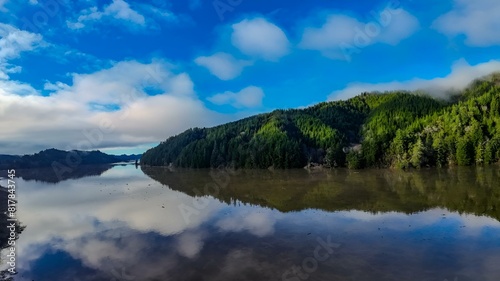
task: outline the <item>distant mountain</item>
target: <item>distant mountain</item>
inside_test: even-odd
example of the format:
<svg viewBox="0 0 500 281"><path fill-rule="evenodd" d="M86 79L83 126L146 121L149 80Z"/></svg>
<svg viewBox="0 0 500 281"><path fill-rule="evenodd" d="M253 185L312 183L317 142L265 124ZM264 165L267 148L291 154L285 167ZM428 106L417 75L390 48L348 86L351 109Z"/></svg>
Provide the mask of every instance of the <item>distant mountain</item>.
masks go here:
<svg viewBox="0 0 500 281"><path fill-rule="evenodd" d="M142 164L153 166L175 165L179 167L202 168L225 166L252 168L299 168L315 162L329 167L346 166L352 168L375 167L412 167L458 165L484 165L498 162L500 155L500 74L493 74L473 82L463 92L454 92L449 101L438 100L420 92L364 93L347 101L326 102L304 109L279 110L211 128L194 128L170 138L144 153L141 159Z"/></svg>
<svg viewBox="0 0 500 281"><path fill-rule="evenodd" d="M0 155L0 170L9 169L17 169L40 168L51 167L56 162L66 166L94 165L101 164L109 164L113 163L134 161L140 159L141 155L109 155L99 151L66 151L54 149L47 149L31 155L18 156L12 155Z"/></svg>
<svg viewBox="0 0 500 281"><path fill-rule="evenodd" d="M13 161L20 158L20 156L14 155L8 155L0 154L0 161Z"/></svg>
<svg viewBox="0 0 500 281"><path fill-rule="evenodd" d="M129 155L123 154L121 155L116 155L115 157L121 161L124 162L128 162L138 160L142 157L142 154L133 154Z"/></svg>

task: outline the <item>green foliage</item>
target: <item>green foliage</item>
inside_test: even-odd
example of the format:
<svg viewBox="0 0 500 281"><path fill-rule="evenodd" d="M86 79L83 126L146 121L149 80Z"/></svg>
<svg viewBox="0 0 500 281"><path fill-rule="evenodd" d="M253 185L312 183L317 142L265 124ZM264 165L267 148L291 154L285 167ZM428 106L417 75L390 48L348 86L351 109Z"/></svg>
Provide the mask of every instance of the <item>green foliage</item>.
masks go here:
<svg viewBox="0 0 500 281"><path fill-rule="evenodd" d="M486 77L485 79L474 81L458 98L456 103L450 104L436 114L431 114L415 120L407 127L399 131L391 144L390 160L393 166L406 168L405 162L409 153L413 153L410 161L413 167L418 167L417 150L424 152L424 159L427 165L434 166L458 165L462 166L477 165L486 165L498 162L498 153L500 130L500 112L497 108L500 97L500 89L496 80Z"/></svg>
<svg viewBox="0 0 500 281"><path fill-rule="evenodd" d="M408 127L417 119L435 112L444 107L443 103L427 96L399 92L394 93L386 93L380 98L384 101L371 112L362 132L363 138L363 154L368 166L384 166L388 164L385 155L389 149L391 142L396 136L398 130ZM407 151L407 147L403 150Z"/></svg>
<svg viewBox="0 0 500 281"><path fill-rule="evenodd" d="M425 148L424 144L420 138L419 138L417 142L414 146L412 150L411 163L415 168L419 168L423 166L426 162L425 157Z"/></svg>
<svg viewBox="0 0 500 281"><path fill-rule="evenodd" d="M349 169L362 169L364 166L364 161L362 153L354 151L350 151L352 152L347 153L347 165Z"/></svg>
<svg viewBox="0 0 500 281"><path fill-rule="evenodd" d="M472 164L474 149L473 151L473 146L471 141L467 139L461 138L457 144L457 150L456 154L457 164L461 166L468 166Z"/></svg>
<svg viewBox="0 0 500 281"><path fill-rule="evenodd" d="M487 141L485 146L484 155L484 164L488 165L491 164L498 162L500 157L500 137L496 137L496 138Z"/></svg>
<svg viewBox="0 0 500 281"><path fill-rule="evenodd" d="M500 151L500 75L495 74L475 81L461 93L455 93L450 102L435 99L420 93L398 92L376 93L364 93L347 101L325 102L302 110L277 110L271 113L258 115L212 128L195 128L170 138L145 153L140 161L144 164L153 166L172 165L183 167L202 168L228 166L247 168L300 168L311 162L333 167L347 166L351 168L376 167L420 168L424 166L471 165L484 165L498 162Z"/></svg>

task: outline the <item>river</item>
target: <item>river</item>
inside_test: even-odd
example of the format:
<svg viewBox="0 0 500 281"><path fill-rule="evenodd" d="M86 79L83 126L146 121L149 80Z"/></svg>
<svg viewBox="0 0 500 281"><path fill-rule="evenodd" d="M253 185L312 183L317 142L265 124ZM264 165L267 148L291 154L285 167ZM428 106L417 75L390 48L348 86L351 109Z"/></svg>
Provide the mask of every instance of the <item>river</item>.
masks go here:
<svg viewBox="0 0 500 281"><path fill-rule="evenodd" d="M48 177L46 170L21 171L17 180L18 218L25 227L17 242L17 280L55 281L118 280L291 280L328 280L371 281L375 280L500 281L500 172L498 167L483 168L426 169L410 172L383 170L338 170L309 172L305 170L271 171L265 170L184 170L118 165L87 167L73 176L57 179Z"/></svg>

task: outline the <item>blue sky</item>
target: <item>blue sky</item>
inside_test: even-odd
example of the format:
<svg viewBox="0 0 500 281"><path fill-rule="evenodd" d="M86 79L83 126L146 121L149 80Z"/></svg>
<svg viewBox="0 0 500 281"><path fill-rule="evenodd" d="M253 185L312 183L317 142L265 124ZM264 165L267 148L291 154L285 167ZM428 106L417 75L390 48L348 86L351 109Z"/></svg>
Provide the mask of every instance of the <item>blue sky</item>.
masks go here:
<svg viewBox="0 0 500 281"><path fill-rule="evenodd" d="M0 0L0 154L16 154L31 153L50 147L62 149L100 149L112 153L141 152L170 136L192 127L211 126L279 108L298 108L329 100L347 99L364 91L407 90L423 89L437 96L444 96L449 88L462 88L473 79L500 69L500 18L500 4L497 0L387 1L278 0L274 1L251 0L166 0L137 1L133 0L81 0L77 1L57 0Z"/></svg>

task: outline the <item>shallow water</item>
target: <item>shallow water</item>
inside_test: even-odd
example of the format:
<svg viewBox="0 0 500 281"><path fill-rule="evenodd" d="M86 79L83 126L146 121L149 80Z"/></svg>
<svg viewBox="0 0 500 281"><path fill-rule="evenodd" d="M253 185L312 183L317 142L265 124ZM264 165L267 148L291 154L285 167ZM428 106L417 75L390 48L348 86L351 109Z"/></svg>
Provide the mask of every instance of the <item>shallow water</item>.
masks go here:
<svg viewBox="0 0 500 281"><path fill-rule="evenodd" d="M309 172L302 170L281 171L171 170L164 168L139 168L128 166L87 168L83 171L61 180L49 179L43 170L25 171L17 181L19 205L18 219L27 226L17 243L18 269L16 280L65 280L271 280L434 280L439 281L500 280L500 173L498 168L437 170L432 169L409 173L385 170L350 171L344 170Z"/></svg>

